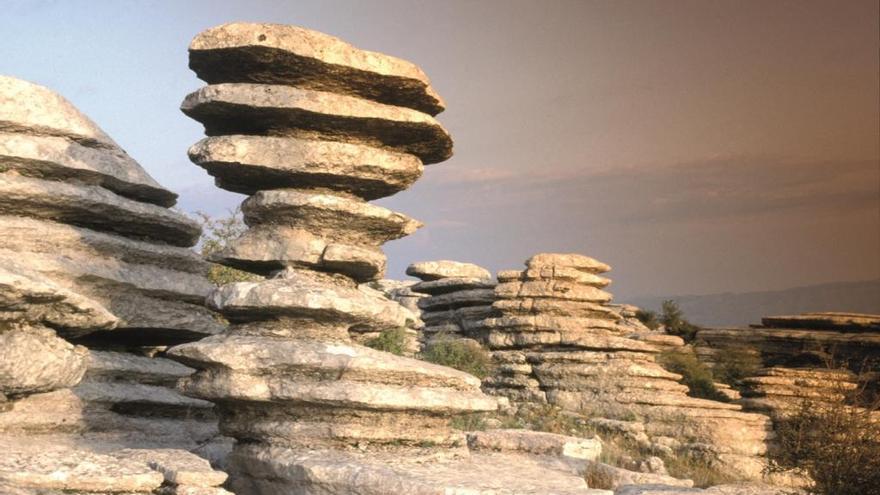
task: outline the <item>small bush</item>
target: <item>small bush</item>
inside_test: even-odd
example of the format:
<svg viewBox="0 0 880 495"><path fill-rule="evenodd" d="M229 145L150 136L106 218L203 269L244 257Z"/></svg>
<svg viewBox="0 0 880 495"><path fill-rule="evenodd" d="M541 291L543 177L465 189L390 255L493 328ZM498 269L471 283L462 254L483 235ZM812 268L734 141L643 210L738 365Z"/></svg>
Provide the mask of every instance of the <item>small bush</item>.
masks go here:
<svg viewBox="0 0 880 495"><path fill-rule="evenodd" d="M754 376L758 369L762 367L762 362L759 356L745 347L732 347L721 350L714 355L715 363L712 369L713 374L716 381L732 385L738 381L750 376Z"/></svg>
<svg viewBox="0 0 880 495"><path fill-rule="evenodd" d="M660 323L657 312L648 310L639 309L636 313L636 318L643 324L648 328L652 330L656 330L660 327Z"/></svg>
<svg viewBox="0 0 880 495"><path fill-rule="evenodd" d="M668 334L680 336L687 342L691 342L695 337L700 328L687 320L676 302L672 300L667 300L662 303L660 321L664 326Z"/></svg>
<svg viewBox="0 0 880 495"><path fill-rule="evenodd" d="M433 340L422 353L420 357L426 361L445 366L469 373L481 379L486 377L491 373L492 363L490 355L477 342L446 337L438 337Z"/></svg>
<svg viewBox="0 0 880 495"><path fill-rule="evenodd" d="M487 429L486 416L483 414L475 413L477 414L467 414L453 417L449 423L450 428L457 430L469 432L470 431L483 431Z"/></svg>
<svg viewBox="0 0 880 495"><path fill-rule="evenodd" d="M809 492L820 495L880 495L880 417L880 400L868 393L865 386L853 391L840 386L840 395L843 399L831 402L815 402L805 399L792 414L776 419L775 423L778 448L772 451L770 471L783 471L791 469L806 473L814 481ZM859 404L865 407L855 407L849 404Z"/></svg>
<svg viewBox="0 0 880 495"><path fill-rule="evenodd" d="M702 488L731 483L739 481L736 477L731 475L715 466L710 462L701 456L694 455L684 452L680 452L676 455L670 456L663 456L665 465L670 476L682 479L690 479L694 482L694 486Z"/></svg>
<svg viewBox="0 0 880 495"><path fill-rule="evenodd" d="M379 336L365 342L364 345L373 349L391 353L399 356L404 354L406 347L406 329L401 327L399 328L389 329L381 332Z"/></svg>
<svg viewBox="0 0 880 495"><path fill-rule="evenodd" d="M200 240L200 254L206 257L221 251L227 247L229 243L241 236L248 229L242 218L240 210L235 208L227 218L215 219L203 212L197 212L197 220L202 228L202 236ZM207 277L216 287L236 282L255 281L263 278L258 275L222 265L211 263Z"/></svg>
<svg viewBox="0 0 880 495"><path fill-rule="evenodd" d="M682 383L688 386L690 396L724 402L730 402L729 398L719 391L715 386L712 370L703 363L698 360L696 356L690 353L675 351L666 351L659 356L659 363L669 371L682 375Z"/></svg>

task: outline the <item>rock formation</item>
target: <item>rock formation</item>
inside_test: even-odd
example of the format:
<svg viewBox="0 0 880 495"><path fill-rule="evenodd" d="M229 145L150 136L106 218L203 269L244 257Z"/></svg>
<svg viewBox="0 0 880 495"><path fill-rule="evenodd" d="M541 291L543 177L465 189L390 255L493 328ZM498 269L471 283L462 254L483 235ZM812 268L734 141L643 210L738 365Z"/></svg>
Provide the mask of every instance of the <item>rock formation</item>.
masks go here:
<svg viewBox="0 0 880 495"><path fill-rule="evenodd" d="M389 299L398 303L412 313L411 319L403 330L404 344L403 356L414 357L420 350L420 335L424 324L421 318L421 310L418 306L418 301L427 295L414 292L410 288L417 282L385 279L368 282L368 286L381 292ZM352 334L352 338L355 342L370 345L371 340L381 338L381 332L374 332L362 333L355 330Z"/></svg>
<svg viewBox="0 0 880 495"><path fill-rule="evenodd" d="M203 124L209 137L191 147L190 158L214 176L219 187L250 194L241 207L249 230L216 257L223 264L270 276L264 281L235 283L221 287L209 297L209 304L233 323L225 333L172 349L175 358L200 370L181 383L187 395L216 402L222 431L237 439L229 464L233 488L241 493L298 493L431 494L458 490L485 494L506 478L488 479L485 472L511 473L509 457L475 454L476 460L456 457L466 453L464 435L449 428L448 420L458 414L495 410L497 402L481 393L479 379L455 370L370 349L352 342L351 333L367 333L405 326L412 313L362 283L382 278L386 261L379 246L413 232L421 224L403 215L366 202L403 190L421 175L422 165L442 161L451 156L452 138L433 117L444 105L416 65L385 55L363 51L332 37L297 27L261 24L227 24L200 33L190 45L190 67L209 85L184 98L182 111ZM544 472L544 484L568 487L559 493L587 493L584 481L558 470ZM535 460L522 472L536 474ZM523 493L547 493L541 488Z"/></svg>
<svg viewBox="0 0 880 495"><path fill-rule="evenodd" d="M514 403L548 403L595 418L607 418L615 428L619 421L638 420L654 448L661 451L708 452L713 462L721 463L728 471L744 478L760 478L770 425L768 418L759 414L743 413L738 405L687 396L688 387L679 383L681 377L662 368L656 361L662 346L682 345L677 337L646 333L644 329L621 323L621 309L609 306L612 296L604 290L611 281L603 276L611 267L589 257L572 254L538 254L527 260L525 271L500 271L493 306L501 315L485 319L474 334L491 350L498 365L495 374L484 381L483 389L489 393L506 396Z"/></svg>
<svg viewBox="0 0 880 495"><path fill-rule="evenodd" d="M189 249L199 238L200 228L195 222L169 209L177 196L161 187L103 131L60 96L43 87L9 77L0 77L0 278L0 447L5 452L0 465L0 481L23 490L66 490L73 493L174 491L188 483L174 483L148 464L159 459L144 450L136 461L119 449L165 447L187 450L162 450L162 462L172 464L196 457L187 452L214 441L218 434L211 403L185 397L174 390L174 381L194 370L160 357L164 347L218 332L223 328L202 303L211 287L205 276L208 265ZM213 473L206 461L201 470Z"/></svg>
<svg viewBox="0 0 880 495"><path fill-rule="evenodd" d="M752 355L760 366L738 384L743 396L741 403L746 409L784 416L797 409L805 402L819 404L843 401L851 391L863 387L875 390L880 388L880 315L840 313L808 313L800 315L766 317L762 319L762 324L748 328L712 328L699 331L696 337L696 350L703 359L716 366L738 355Z"/></svg>
<svg viewBox="0 0 880 495"><path fill-rule="evenodd" d="M473 325L493 314L492 304L494 300L494 282L489 271L476 265L445 260L413 263L407 269L407 274L422 280L410 288L413 292L428 295L418 300L422 320L425 324L422 330L422 339L423 345L438 336L454 338L467 338Z"/></svg>

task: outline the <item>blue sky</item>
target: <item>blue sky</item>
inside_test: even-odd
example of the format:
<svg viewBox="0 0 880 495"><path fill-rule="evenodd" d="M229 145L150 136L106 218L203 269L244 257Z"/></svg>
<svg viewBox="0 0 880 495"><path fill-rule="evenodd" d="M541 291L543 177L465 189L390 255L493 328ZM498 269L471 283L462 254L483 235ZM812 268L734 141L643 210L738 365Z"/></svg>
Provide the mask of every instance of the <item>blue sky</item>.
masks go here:
<svg viewBox="0 0 880 495"><path fill-rule="evenodd" d="M212 179L186 159L186 148L202 137L202 128L178 111L183 96L202 85L187 67L187 44L198 31L235 20L296 24L336 35L360 47L399 56L421 65L449 106L439 117L456 139L456 156L446 163L430 166L414 188L379 202L424 221L427 226L413 236L386 245L391 276L399 277L411 261L444 258L476 262L495 270L515 268L536 251L571 251L589 254L614 266L612 291L625 299L632 296L776 289L823 282L880 278L880 113L878 97L878 6L876 1L533 1L36 1L0 0L0 73L43 84L64 95L102 127L165 186L181 194L180 208L222 214L243 198L214 188Z"/></svg>

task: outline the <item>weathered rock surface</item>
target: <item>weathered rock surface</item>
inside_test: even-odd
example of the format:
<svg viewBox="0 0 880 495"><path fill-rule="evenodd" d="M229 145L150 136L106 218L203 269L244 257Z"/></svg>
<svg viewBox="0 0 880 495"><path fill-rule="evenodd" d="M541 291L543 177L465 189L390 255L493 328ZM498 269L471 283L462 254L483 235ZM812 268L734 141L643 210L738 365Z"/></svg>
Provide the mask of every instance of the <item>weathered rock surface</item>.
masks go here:
<svg viewBox="0 0 880 495"><path fill-rule="evenodd" d="M492 304L495 299L494 288L496 284L492 279L489 271L477 265L446 260L413 263L408 267L406 272L423 280L410 287L413 292L428 295L417 301L425 326L421 330L421 340L423 347L430 345L435 338L467 338L475 323L494 314Z"/></svg>
<svg viewBox="0 0 880 495"><path fill-rule="evenodd" d="M168 208L177 196L161 187L111 139L61 97L40 86L0 76L0 235L4 240L0 249L0 396L9 396L0 409L0 485L11 485L26 493L171 493L216 488L199 480L167 481L145 462L157 454L152 447L175 448L163 460L195 458L185 450L212 450L221 461L222 449L213 448L220 440L212 404L176 393L174 383L194 370L160 357L165 345L193 340L221 330L222 325L203 303L212 286L205 278L209 265L191 250L201 232L196 222ZM135 460L122 449L146 448Z"/></svg>
<svg viewBox="0 0 880 495"><path fill-rule="evenodd" d="M384 54L359 49L335 37L294 26L274 24L230 23L207 30L196 36L190 46L190 67L202 79L210 83L221 82L243 82L281 84L341 94L347 94L392 105L408 107L433 115L445 109L443 101L430 85L428 78L415 64Z"/></svg>
<svg viewBox="0 0 880 495"><path fill-rule="evenodd" d="M590 439L572 437L550 433L522 430L489 430L468 433L468 445L473 450L507 451L528 453L594 461L598 458L602 450L602 444L598 437Z"/></svg>
<svg viewBox="0 0 880 495"><path fill-rule="evenodd" d="M8 396L44 392L76 385L85 373L88 350L81 346L75 346L60 338L51 329L25 324L13 324L12 328L2 328L6 325L0 322L0 393Z"/></svg>
<svg viewBox="0 0 880 495"><path fill-rule="evenodd" d="M659 446L660 450L707 451L728 470L746 479L760 479L770 426L767 416L742 412L738 405L689 397L688 387L678 382L681 377L662 368L655 359L661 350L684 345L680 338L671 339L626 321L625 309L609 305L611 294L601 290L609 281L600 275L610 267L587 256L569 254L539 254L529 259L525 270L516 275L511 271L501 272L494 294L493 310L498 313L473 325L469 334L490 348L497 364L494 374L483 380L483 389L489 393L505 396L515 403L547 403L588 416L616 420L637 418L645 426L642 441L652 447L665 438L673 439L673 446Z"/></svg>
<svg viewBox="0 0 880 495"><path fill-rule="evenodd" d="M454 493L592 493L577 470L556 454L567 447L547 441L541 454L467 451L465 433L450 429L449 420L458 415L494 411L498 402L480 391L480 380L463 372L367 348L352 342L387 331L416 328L416 315L376 289L385 267L380 244L412 233L420 224L408 217L365 202L403 189L419 177L421 166L451 157L452 139L430 114L442 108L420 71L410 64L382 55L363 52L333 38L297 28L270 25L238 24L216 27L196 37L191 48L191 65L210 85L186 97L181 110L204 124L210 138L194 147L190 156L216 176L221 187L251 194L242 207L249 230L216 258L225 264L270 276L265 281L228 284L209 296L208 302L234 324L223 334L172 348L169 355L199 370L179 383L186 395L215 402L221 431L237 439L229 460L230 486L241 494L344 493L403 495ZM491 309L489 274L476 266L426 267L437 278L452 271L482 280L471 293L455 296L445 287L432 309L468 312L465 298Z"/></svg>
<svg viewBox="0 0 880 495"><path fill-rule="evenodd" d="M312 139L285 137L235 135L204 138L189 149L190 159L214 176L218 186L231 191L250 195L262 190L285 188L309 188L320 187L355 195L367 200L381 198L406 189L421 176L423 169L421 161L413 155L358 144Z"/></svg>
<svg viewBox="0 0 880 495"><path fill-rule="evenodd" d="M491 279L491 273L486 269L474 264L445 260L431 261L418 262L411 264L407 269L405 274L416 277L424 281L431 281L446 278L466 278Z"/></svg>
<svg viewBox="0 0 880 495"><path fill-rule="evenodd" d="M452 156L452 140L446 130L431 116L411 109L380 104L354 97L321 91L276 85L232 83L222 83L206 86L186 97L181 107L184 113L205 125L206 133L210 136L241 134L315 138L388 148L393 151L415 155L425 164L438 163Z"/></svg>
<svg viewBox="0 0 880 495"><path fill-rule="evenodd" d="M0 172L12 169L26 175L42 176L49 175L61 180L72 178L95 182L123 195L164 206L174 206L177 196L159 185L107 135L96 125L61 96L44 87L25 81L6 76L0 76L0 156L3 160Z"/></svg>

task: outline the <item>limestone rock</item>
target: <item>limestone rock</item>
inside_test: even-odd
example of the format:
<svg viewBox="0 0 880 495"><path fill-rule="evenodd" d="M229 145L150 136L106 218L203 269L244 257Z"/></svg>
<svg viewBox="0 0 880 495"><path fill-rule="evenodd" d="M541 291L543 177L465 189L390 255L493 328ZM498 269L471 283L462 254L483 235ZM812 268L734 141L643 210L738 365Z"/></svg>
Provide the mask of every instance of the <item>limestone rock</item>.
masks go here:
<svg viewBox="0 0 880 495"><path fill-rule="evenodd" d="M416 65L392 56L359 49L337 38L318 32L294 26L274 24L230 23L207 30L195 37L190 46L190 67L202 79L210 83L223 82L245 82L279 84L352 95L388 104L409 107L433 115L445 109L443 101L430 85L428 78Z"/></svg>
<svg viewBox="0 0 880 495"><path fill-rule="evenodd" d="M30 394L74 386L80 381L86 369L88 350L81 346L75 346L56 336L55 332L47 328L27 325L17 324L12 328L3 328L0 322L0 393L8 395Z"/></svg>
<svg viewBox="0 0 880 495"><path fill-rule="evenodd" d="M407 267L406 274L416 277L424 281L430 281L453 277L457 278L468 277L483 279L487 279L491 278L491 273L486 269L470 263L465 263L447 260L440 260L438 261L429 261L413 263Z"/></svg>
<svg viewBox="0 0 880 495"><path fill-rule="evenodd" d="M399 213L358 200L344 197L289 189L261 191L246 200L242 205L245 222L250 226L268 223L281 223L307 231L318 237L325 238L342 244L375 246L414 233L422 224Z"/></svg>
<svg viewBox="0 0 880 495"><path fill-rule="evenodd" d="M425 164L438 163L452 156L452 141L446 130L431 116L414 110L377 103L345 95L277 85L232 83L211 84L187 96L180 108L189 116L205 125L206 132L209 136L237 134L302 137L346 141L358 144L385 147L393 151L415 155Z"/></svg>
<svg viewBox="0 0 880 495"><path fill-rule="evenodd" d="M602 447L601 441L596 437L590 439L571 437L550 433L522 430L490 430L483 432L479 431L468 433L468 443L471 449L476 450L509 451L517 451L543 455L550 455L575 459L595 461L601 453Z"/></svg>
<svg viewBox="0 0 880 495"><path fill-rule="evenodd" d="M26 216L62 222L135 238L145 238L185 247L194 246L200 234L200 229L194 221L165 208L124 198L98 186L82 185L70 182L56 182L4 173L0 175L0 209L4 214Z"/></svg>
<svg viewBox="0 0 880 495"><path fill-rule="evenodd" d="M827 312L823 313L808 313L797 315L763 317L762 322L763 326L773 328L797 328L824 329L842 331L854 331L858 332L867 331L875 332L880 331L880 315L875 315L852 313Z"/></svg>
<svg viewBox="0 0 880 495"><path fill-rule="evenodd" d="M122 195L164 206L174 206L177 196L161 187L105 133L61 96L44 87L7 76L0 76L0 155L4 162L0 170L10 169L18 170L25 175L44 176L49 175L61 180L71 178L98 183Z"/></svg>
<svg viewBox="0 0 880 495"><path fill-rule="evenodd" d="M588 273L597 274L610 271L611 267L606 264L584 255L572 253L567 254L551 253L540 253L529 258L525 263L527 267L531 269L548 267L553 268L568 268Z"/></svg>
<svg viewBox="0 0 880 495"><path fill-rule="evenodd" d="M629 485L664 485L668 486L689 488L693 486L693 481L678 479L665 475L632 471L616 467L596 461L587 461L586 475L588 480L592 481L592 485L597 488L610 489L614 489Z"/></svg>
<svg viewBox="0 0 880 495"><path fill-rule="evenodd" d="M253 194L258 191L285 188L307 189L320 187L355 195L367 200L380 198L404 190L421 176L423 169L420 159L412 155L359 144L311 139L284 137L236 135L204 138L189 149L189 158L214 176L219 187L244 194Z"/></svg>

